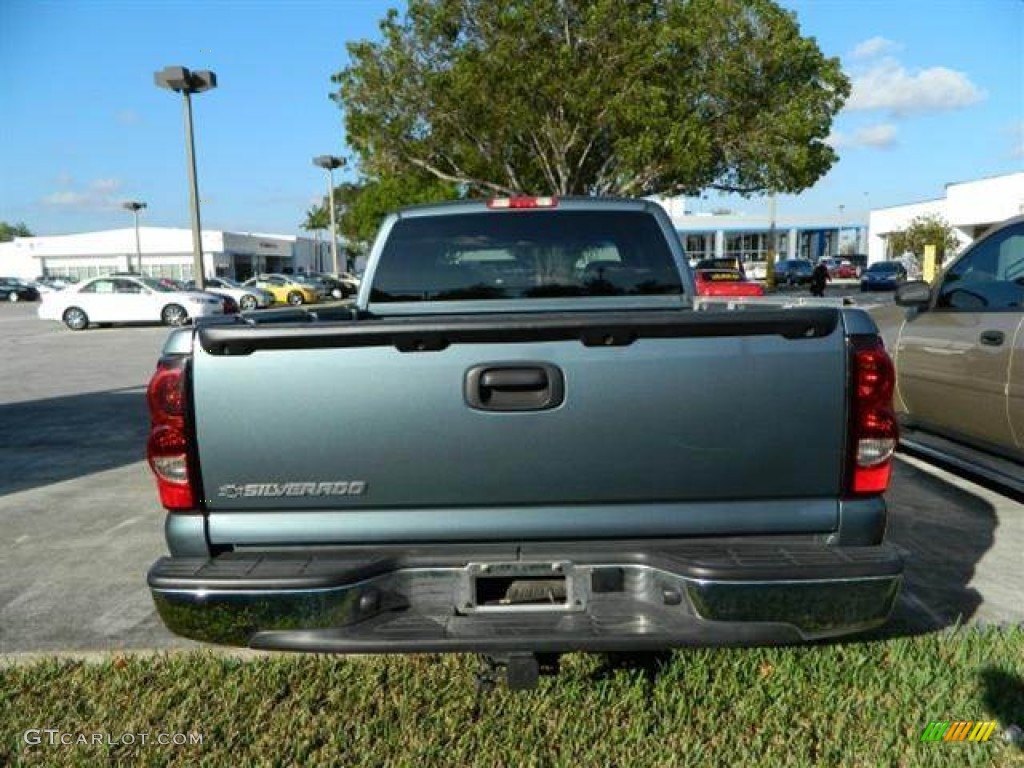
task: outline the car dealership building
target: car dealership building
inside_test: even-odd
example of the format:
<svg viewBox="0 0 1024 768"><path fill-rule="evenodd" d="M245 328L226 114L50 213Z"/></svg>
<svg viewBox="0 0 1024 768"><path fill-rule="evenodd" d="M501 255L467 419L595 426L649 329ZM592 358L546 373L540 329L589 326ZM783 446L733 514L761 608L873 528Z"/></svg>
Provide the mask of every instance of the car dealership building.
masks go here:
<svg viewBox="0 0 1024 768"><path fill-rule="evenodd" d="M1024 171L971 181L946 184L944 196L926 201L870 211L869 219L868 255L871 262L894 258L901 255L892 252L888 238L895 232L903 230L917 217L927 215L938 215L956 230L961 249L1004 220L1024 213Z"/></svg>
<svg viewBox="0 0 1024 768"><path fill-rule="evenodd" d="M0 270L4 275L32 279L38 276L62 276L82 279L116 271L137 271L143 274L186 280L193 278L193 247L191 230L183 228L139 227L138 251L142 254L140 267L134 228L128 228L52 236L19 237L8 243L0 243ZM287 235L204 230L201 236L206 276L223 276L241 280L261 272L330 271L332 266L327 243L316 243L310 239Z"/></svg>
<svg viewBox="0 0 1024 768"><path fill-rule="evenodd" d="M892 233L904 229L919 215L937 214L957 230L962 248L1005 219L1024 213L1024 176L1023 172L946 185L944 196L927 201L869 211L867 223L844 215L843 208L837 207L835 214L814 216L795 214L770 217L766 198L756 202L765 212L754 214L698 212L690 209L686 198L654 198L669 214L690 258L731 257L746 261L760 261L765 259L774 229L778 258L798 258L816 261L822 257L854 253L867 254L869 263L901 256L891 252L888 238Z"/></svg>

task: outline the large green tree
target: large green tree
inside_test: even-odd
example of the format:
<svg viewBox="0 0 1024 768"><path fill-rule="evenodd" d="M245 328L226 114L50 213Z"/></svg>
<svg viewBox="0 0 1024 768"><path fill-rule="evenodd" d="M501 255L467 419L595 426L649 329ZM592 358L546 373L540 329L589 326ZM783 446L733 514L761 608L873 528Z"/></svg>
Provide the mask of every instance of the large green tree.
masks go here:
<svg viewBox="0 0 1024 768"><path fill-rule="evenodd" d="M24 223L10 224L5 221L0 221L0 242L12 241L16 237L31 237L33 234Z"/></svg>
<svg viewBox="0 0 1024 768"><path fill-rule="evenodd" d="M458 198L461 190L454 184L437 179L427 173L420 173L388 174L378 178L368 178L358 183L346 183L336 189L335 198L342 210L339 225L340 231L356 252L364 252L373 239L384 217L389 213L402 206Z"/></svg>
<svg viewBox="0 0 1024 768"><path fill-rule="evenodd" d="M318 258L321 251L320 246L320 233L330 228L329 211L327 205L314 206L307 210L305 217L301 224L302 229L308 232L312 232L314 236L314 248Z"/></svg>
<svg viewBox="0 0 1024 768"><path fill-rule="evenodd" d="M836 161L836 153L824 141L850 90L837 59L824 57L814 39L802 36L794 14L766 0L409 0L404 16L391 10L381 24L382 40L349 43L350 65L332 78L339 88L333 96L345 112L347 136L366 172L377 178L414 168L478 194L612 194L689 193L710 188L746 195L770 191L795 193L815 183Z"/></svg>
<svg viewBox="0 0 1024 768"><path fill-rule="evenodd" d="M330 228L329 208L325 205L314 206L306 211L305 218L301 224L303 230L316 233Z"/></svg>
<svg viewBox="0 0 1024 768"><path fill-rule="evenodd" d="M890 252L894 258L909 252L919 259L923 258L925 245L936 245L936 264L941 265L947 257L955 253L960 244L955 229L939 214L926 214L914 218L904 229L891 233L888 237Z"/></svg>

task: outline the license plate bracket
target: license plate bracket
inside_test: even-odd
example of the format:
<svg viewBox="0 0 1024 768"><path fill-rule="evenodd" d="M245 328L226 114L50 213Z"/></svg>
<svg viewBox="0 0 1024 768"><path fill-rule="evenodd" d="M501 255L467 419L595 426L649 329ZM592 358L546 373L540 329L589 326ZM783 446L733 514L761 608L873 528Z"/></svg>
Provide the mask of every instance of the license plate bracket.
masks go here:
<svg viewBox="0 0 1024 768"><path fill-rule="evenodd" d="M456 609L460 614L502 614L528 612L578 612L586 610L586 590L582 588L581 575L572 563L567 561L470 563L463 569L456 591Z"/></svg>

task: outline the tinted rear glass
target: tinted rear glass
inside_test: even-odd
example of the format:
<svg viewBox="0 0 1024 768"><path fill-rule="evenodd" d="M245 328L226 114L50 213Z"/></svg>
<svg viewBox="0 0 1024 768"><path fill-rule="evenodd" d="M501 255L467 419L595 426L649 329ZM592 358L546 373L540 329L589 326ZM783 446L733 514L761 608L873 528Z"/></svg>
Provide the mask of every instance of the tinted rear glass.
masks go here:
<svg viewBox="0 0 1024 768"><path fill-rule="evenodd" d="M649 213L626 211L553 211L549 210L431 216L398 220L390 233L375 274L371 300L377 302L504 299L585 296L682 294L682 285L663 232Z"/></svg>

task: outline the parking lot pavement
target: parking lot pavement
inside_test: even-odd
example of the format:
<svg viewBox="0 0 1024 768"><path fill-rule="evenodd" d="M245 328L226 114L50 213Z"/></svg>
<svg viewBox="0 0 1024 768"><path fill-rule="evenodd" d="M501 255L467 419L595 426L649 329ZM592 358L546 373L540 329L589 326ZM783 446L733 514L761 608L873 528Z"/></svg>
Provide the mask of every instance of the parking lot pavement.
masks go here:
<svg viewBox="0 0 1024 768"><path fill-rule="evenodd" d="M5 535L0 539L0 653L199 647L167 632L156 616L145 582L146 569L163 552L162 513L142 452L147 425L143 391L167 331L159 328L120 328L73 333L35 319L33 305L0 306L0 353L5 361L0 378L0 517ZM1024 558L1024 504L912 459L900 457L888 496L891 512L890 536L907 558L906 584L895 615L881 636L924 632L959 622L1024 622Z"/></svg>
<svg viewBox="0 0 1024 768"><path fill-rule="evenodd" d="M852 301L853 305L868 308L893 303L894 291L882 291L860 292L859 281L855 279L836 279L826 285L825 296L829 298L844 298ZM810 297L810 291L807 285L801 286L779 286L776 290L777 294L789 296L801 296Z"/></svg>
<svg viewBox="0 0 1024 768"><path fill-rule="evenodd" d="M133 386L144 386L154 367L167 332L165 328L150 326L95 328L77 333L69 331L57 322L40 320L36 315L38 303L0 304L0 358L3 362L0 384L0 406L21 402L47 400L90 393L118 390Z"/></svg>
<svg viewBox="0 0 1024 768"><path fill-rule="evenodd" d="M132 327L71 332L56 323L36 319L36 304L0 305L0 359L4 359L0 385L0 513L4 534L0 549L0 651L169 646L186 644L171 637L157 621L144 579L146 568L163 552L162 515L143 456L148 422L144 391L168 331L158 327Z"/></svg>
<svg viewBox="0 0 1024 768"><path fill-rule="evenodd" d="M6 534L0 550L0 652L183 647L191 644L168 633L157 619L145 580L145 573L154 560L164 552L162 533L163 516L146 463L137 461L124 466L0 497L0 516Z"/></svg>

